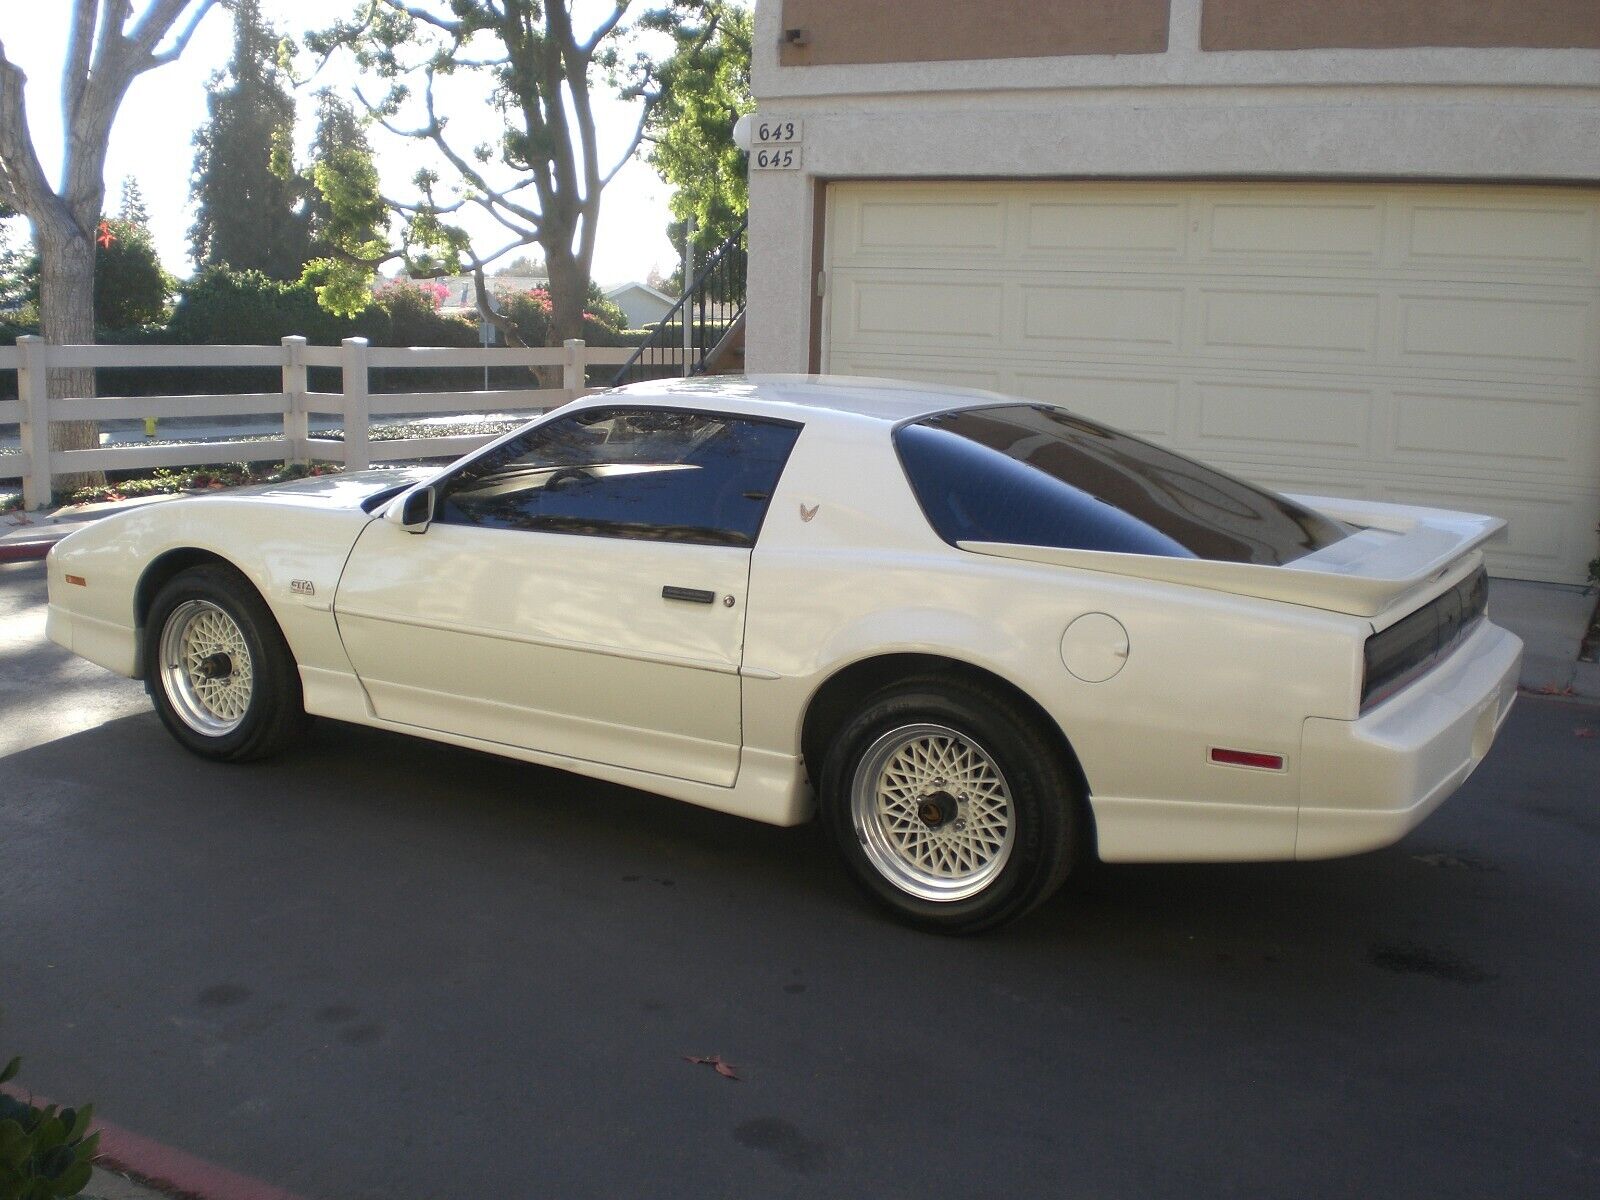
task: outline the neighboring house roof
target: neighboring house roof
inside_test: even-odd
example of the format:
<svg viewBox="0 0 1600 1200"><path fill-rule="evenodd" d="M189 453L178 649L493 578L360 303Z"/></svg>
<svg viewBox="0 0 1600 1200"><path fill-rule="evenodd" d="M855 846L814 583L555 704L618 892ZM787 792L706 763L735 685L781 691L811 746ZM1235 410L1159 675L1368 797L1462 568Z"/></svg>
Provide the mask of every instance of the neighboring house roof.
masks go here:
<svg viewBox="0 0 1600 1200"><path fill-rule="evenodd" d="M677 299L645 283L632 281L609 289L604 293L607 298L616 301L619 296L632 290L636 290L664 303L670 307Z"/></svg>
<svg viewBox="0 0 1600 1200"><path fill-rule="evenodd" d="M627 317L630 326L638 328L654 324L663 319L676 301L674 298L647 284L635 280L607 290L604 294L607 299L618 305Z"/></svg>

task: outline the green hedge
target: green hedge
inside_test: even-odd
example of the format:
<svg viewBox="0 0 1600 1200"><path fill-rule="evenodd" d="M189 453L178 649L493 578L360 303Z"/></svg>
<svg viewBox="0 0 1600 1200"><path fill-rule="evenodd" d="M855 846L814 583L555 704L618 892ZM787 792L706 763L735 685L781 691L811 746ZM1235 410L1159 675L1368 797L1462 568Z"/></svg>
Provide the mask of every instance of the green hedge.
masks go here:
<svg viewBox="0 0 1600 1200"><path fill-rule="evenodd" d="M321 309L311 286L274 280L258 272L210 266L183 285L179 300L166 326L97 331L97 342L108 345L275 345L285 336L300 335L317 345L338 345L344 338L363 337L379 347L439 346L472 348L480 344L476 322L437 313L424 289L390 284L375 303L355 318L340 318ZM111 368L97 371L97 392L109 396L216 394L277 391L281 372L271 368ZM482 368L453 369L373 369L370 384L374 392L474 390L485 386ZM647 331L619 330L593 320L586 322L585 339L596 346L635 345ZM488 384L495 388L529 387L532 374L527 368L491 368ZM312 391L338 391L341 379L336 368L312 368L309 379ZM38 333L38 327L0 321L0 345L12 345L19 336ZM15 373L0 371L0 400L16 397ZM592 370L591 383L609 382L611 367Z"/></svg>

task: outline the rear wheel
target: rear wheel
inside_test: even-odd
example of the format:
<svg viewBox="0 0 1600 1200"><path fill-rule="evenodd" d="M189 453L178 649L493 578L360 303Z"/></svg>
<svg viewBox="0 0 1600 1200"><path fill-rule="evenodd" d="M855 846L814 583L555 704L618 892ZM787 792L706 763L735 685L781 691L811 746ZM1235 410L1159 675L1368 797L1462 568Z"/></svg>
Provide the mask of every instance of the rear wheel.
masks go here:
<svg viewBox="0 0 1600 1200"><path fill-rule="evenodd" d="M306 723L297 668L273 616L255 589L235 570L221 564L208 564L189 569L172 578L156 596L147 622L145 650L146 682L159 716L176 739L194 753L212 759L240 761L276 754L300 733Z"/></svg>
<svg viewBox="0 0 1600 1200"><path fill-rule="evenodd" d="M1017 918L1050 896L1068 875L1082 840L1081 798L1059 750L1038 726L1035 718L1002 694L961 681L929 679L903 682L875 695L844 725L826 757L820 799L823 819L853 876L867 892L909 923L945 932L976 932Z"/></svg>

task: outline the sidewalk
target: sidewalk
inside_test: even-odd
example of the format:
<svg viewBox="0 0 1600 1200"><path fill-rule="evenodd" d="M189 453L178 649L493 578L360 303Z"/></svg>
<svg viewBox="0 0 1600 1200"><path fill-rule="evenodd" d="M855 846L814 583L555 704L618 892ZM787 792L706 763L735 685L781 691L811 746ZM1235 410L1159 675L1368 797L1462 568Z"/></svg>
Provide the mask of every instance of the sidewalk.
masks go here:
<svg viewBox="0 0 1600 1200"><path fill-rule="evenodd" d="M1579 662L1577 657L1596 604L1596 593L1592 588L1501 579L1490 579L1489 610L1491 619L1519 636L1525 644L1521 683L1528 690L1559 695L1569 694L1600 700L1600 663Z"/></svg>
<svg viewBox="0 0 1600 1200"><path fill-rule="evenodd" d="M137 1182L109 1169L96 1168L88 1185L80 1195L80 1200L169 1200L168 1194Z"/></svg>

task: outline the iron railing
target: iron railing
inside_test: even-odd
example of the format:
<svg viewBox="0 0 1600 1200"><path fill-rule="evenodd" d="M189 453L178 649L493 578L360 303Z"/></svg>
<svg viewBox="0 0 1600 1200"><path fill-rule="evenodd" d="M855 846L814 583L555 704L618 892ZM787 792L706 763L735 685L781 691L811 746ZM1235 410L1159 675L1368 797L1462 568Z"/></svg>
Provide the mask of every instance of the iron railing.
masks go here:
<svg viewBox="0 0 1600 1200"><path fill-rule="evenodd" d="M704 373L707 358L745 311L748 258L745 222L738 230L710 253L688 288L613 378L613 386L654 379Z"/></svg>

